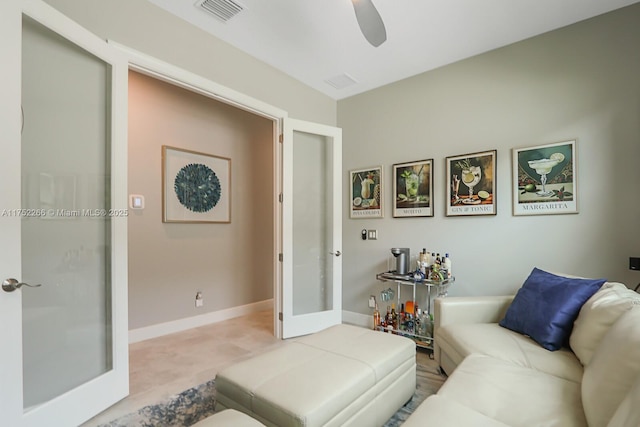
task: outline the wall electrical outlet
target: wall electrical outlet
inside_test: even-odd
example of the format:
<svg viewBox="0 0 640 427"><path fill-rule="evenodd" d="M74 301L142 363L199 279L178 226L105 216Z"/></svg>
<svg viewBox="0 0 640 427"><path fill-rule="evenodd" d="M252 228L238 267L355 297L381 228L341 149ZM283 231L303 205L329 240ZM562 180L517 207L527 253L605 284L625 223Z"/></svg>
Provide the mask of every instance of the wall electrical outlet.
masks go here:
<svg viewBox="0 0 640 427"><path fill-rule="evenodd" d="M376 304L376 299L374 295L371 295L369 298L368 304L369 308L375 308Z"/></svg>
<svg viewBox="0 0 640 427"><path fill-rule="evenodd" d="M203 295L202 292L198 292L196 293L195 302L195 307L202 307L204 303Z"/></svg>

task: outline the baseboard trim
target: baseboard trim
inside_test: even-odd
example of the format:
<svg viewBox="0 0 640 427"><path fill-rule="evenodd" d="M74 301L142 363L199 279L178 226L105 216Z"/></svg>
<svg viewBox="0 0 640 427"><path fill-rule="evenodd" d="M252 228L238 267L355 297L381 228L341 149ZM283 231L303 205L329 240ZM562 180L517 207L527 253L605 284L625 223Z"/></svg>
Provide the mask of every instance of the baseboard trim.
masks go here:
<svg viewBox="0 0 640 427"><path fill-rule="evenodd" d="M373 328L373 314L369 315L343 310L342 317L343 323L369 328Z"/></svg>
<svg viewBox="0 0 640 427"><path fill-rule="evenodd" d="M231 319L258 311L273 309L273 299L269 299L263 301L207 313L191 317L144 327L135 329L129 331L129 343L134 343L198 327Z"/></svg>

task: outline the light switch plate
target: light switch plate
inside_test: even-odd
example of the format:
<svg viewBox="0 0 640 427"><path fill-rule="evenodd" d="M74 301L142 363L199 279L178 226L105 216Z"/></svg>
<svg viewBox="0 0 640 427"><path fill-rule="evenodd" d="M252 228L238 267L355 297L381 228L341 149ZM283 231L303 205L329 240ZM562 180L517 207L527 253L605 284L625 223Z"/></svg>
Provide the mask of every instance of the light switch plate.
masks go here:
<svg viewBox="0 0 640 427"><path fill-rule="evenodd" d="M144 201L144 196L142 195L131 194L129 198L130 203L129 204L130 208L133 209L144 209L145 202Z"/></svg>
<svg viewBox="0 0 640 427"><path fill-rule="evenodd" d="M368 239L371 240L377 240L377 230L368 230Z"/></svg>

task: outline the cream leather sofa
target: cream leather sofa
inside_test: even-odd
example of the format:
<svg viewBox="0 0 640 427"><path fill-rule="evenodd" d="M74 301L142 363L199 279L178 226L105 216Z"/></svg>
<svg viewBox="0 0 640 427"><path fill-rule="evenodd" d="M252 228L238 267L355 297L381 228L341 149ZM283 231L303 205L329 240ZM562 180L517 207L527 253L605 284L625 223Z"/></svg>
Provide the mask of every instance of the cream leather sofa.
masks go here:
<svg viewBox="0 0 640 427"><path fill-rule="evenodd" d="M435 358L449 377L436 395L431 396L421 404L403 426L457 426L489 427L500 426L537 427L541 426L640 427L640 295L620 284L606 282L582 307L572 329L568 348L552 351L543 348L530 338L498 325L514 297L452 297L435 300Z"/></svg>

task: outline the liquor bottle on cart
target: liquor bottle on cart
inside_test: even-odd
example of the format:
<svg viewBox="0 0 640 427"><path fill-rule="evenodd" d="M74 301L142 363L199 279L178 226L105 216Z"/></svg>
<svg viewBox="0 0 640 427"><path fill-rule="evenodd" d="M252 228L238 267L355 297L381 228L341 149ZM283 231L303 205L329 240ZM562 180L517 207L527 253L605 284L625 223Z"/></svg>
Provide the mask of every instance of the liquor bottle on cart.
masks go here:
<svg viewBox="0 0 640 427"><path fill-rule="evenodd" d="M377 330L378 328L381 324L381 318L380 313L378 308L378 304L376 303L373 317L374 323L374 330Z"/></svg>
<svg viewBox="0 0 640 427"><path fill-rule="evenodd" d="M444 264L446 268L447 273L447 277L446 278L450 279L452 276L452 263L448 253L445 254L445 259Z"/></svg>
<svg viewBox="0 0 640 427"><path fill-rule="evenodd" d="M392 303L391 310L391 324L393 329L396 330L398 329L398 317L397 313L395 309L395 303Z"/></svg>

